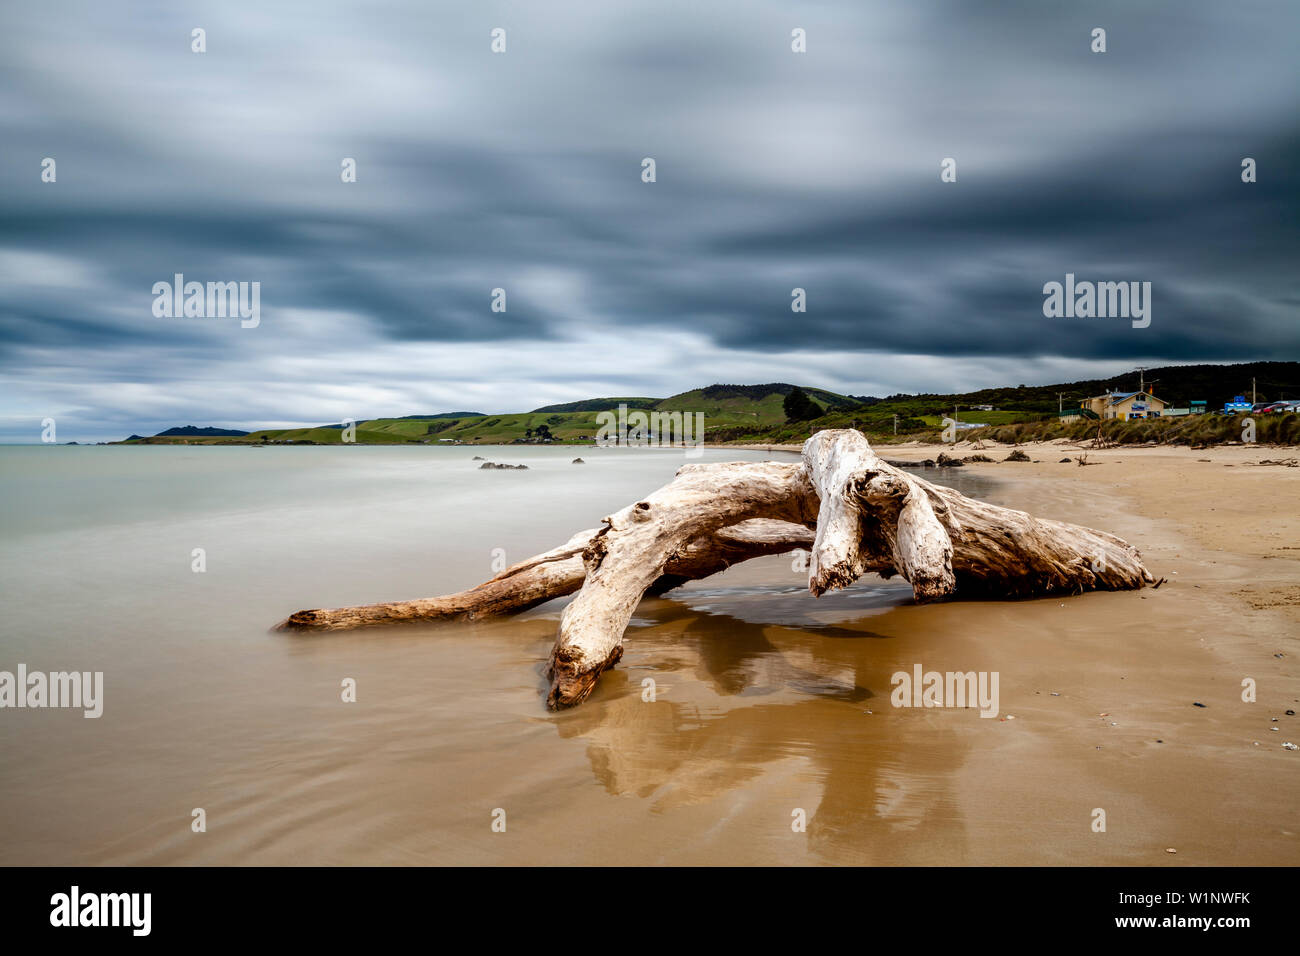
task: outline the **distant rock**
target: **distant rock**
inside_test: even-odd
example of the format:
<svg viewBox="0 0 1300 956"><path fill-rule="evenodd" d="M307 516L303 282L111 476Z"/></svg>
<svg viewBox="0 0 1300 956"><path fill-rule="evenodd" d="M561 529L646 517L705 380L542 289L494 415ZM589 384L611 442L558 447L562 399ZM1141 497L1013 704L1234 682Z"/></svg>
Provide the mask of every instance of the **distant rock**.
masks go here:
<svg viewBox="0 0 1300 956"><path fill-rule="evenodd" d="M1031 460L1027 454L1021 450L1017 449L1011 452L1003 461L1029 462Z"/></svg>
<svg viewBox="0 0 1300 956"><path fill-rule="evenodd" d="M514 465L501 463L494 463L486 460L480 467L480 470L488 469L511 470L527 470L528 466L523 464Z"/></svg>
<svg viewBox="0 0 1300 956"><path fill-rule="evenodd" d="M585 464L584 460L580 457L575 459L570 463L575 464Z"/></svg>
<svg viewBox="0 0 1300 956"><path fill-rule="evenodd" d="M940 453L936 462L939 467L957 467L963 465L963 460L950 457L944 453Z"/></svg>
<svg viewBox="0 0 1300 956"><path fill-rule="evenodd" d="M485 459L481 456L472 456L474 457L470 460L477 461L484 461Z"/></svg>

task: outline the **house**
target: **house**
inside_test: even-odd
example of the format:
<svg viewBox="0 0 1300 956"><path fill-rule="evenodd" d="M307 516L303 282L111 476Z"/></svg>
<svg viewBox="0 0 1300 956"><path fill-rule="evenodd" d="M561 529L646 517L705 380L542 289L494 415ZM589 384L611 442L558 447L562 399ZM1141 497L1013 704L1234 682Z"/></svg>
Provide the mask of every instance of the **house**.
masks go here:
<svg viewBox="0 0 1300 956"><path fill-rule="evenodd" d="M1090 411L1100 419L1107 420L1112 419L1131 420L1161 417L1168 403L1145 390L1136 392L1108 393L1083 400L1080 404L1081 410Z"/></svg>
<svg viewBox="0 0 1300 956"><path fill-rule="evenodd" d="M1176 417L1192 415L1207 414L1207 403L1203 400L1191 400L1189 406L1185 408L1166 408L1163 412L1163 417Z"/></svg>

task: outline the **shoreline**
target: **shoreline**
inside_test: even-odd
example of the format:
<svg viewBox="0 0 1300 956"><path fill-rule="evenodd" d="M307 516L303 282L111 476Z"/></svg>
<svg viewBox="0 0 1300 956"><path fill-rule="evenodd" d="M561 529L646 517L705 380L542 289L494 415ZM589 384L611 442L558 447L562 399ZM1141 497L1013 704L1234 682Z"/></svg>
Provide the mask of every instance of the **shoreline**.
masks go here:
<svg viewBox="0 0 1300 956"><path fill-rule="evenodd" d="M1049 449L1071 449L1076 452L1133 451L1148 449L1172 449L1188 451L1206 451L1231 448L1252 448L1295 449L1295 444L1262 441L1254 442L1231 441L1200 445L1165 442L1125 443L1110 445L1103 449L1088 448L1092 440L1061 438L1013 443L988 439L977 441L964 440L953 443L912 440L898 443L873 441L871 435L865 435L873 449L902 453L901 457L914 455L921 459L943 453L961 452L965 454L1018 449L1025 451ZM594 442L468 442L462 443L388 442L319 442L310 440L270 442L221 441L175 440L55 442L0 443L7 447L37 446L41 447L162 446L209 447L380 447L496 448L601 448ZM801 453L803 443L727 442L703 442L699 447L710 450L730 449L767 452ZM614 446L673 452L691 446L646 444L634 446Z"/></svg>

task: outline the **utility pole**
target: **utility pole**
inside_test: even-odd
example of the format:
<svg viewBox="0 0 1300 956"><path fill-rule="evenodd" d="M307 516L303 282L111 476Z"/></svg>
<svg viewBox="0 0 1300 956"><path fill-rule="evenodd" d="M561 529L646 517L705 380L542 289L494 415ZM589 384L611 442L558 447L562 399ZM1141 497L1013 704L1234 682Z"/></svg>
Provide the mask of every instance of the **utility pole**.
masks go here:
<svg viewBox="0 0 1300 956"><path fill-rule="evenodd" d="M1256 378L1252 376L1252 405L1256 403L1257 400L1256 395Z"/></svg>
<svg viewBox="0 0 1300 956"><path fill-rule="evenodd" d="M1063 412L1063 395L1066 393L1058 393L1058 418Z"/></svg>
<svg viewBox="0 0 1300 956"><path fill-rule="evenodd" d="M893 433L896 437L897 434L898 420L898 416L895 412L893 415Z"/></svg>

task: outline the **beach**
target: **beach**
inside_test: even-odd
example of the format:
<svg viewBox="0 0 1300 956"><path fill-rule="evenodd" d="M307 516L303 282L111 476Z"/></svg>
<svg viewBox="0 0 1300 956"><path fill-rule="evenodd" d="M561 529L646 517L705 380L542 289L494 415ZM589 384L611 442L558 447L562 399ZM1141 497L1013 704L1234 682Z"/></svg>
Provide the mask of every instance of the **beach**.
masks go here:
<svg viewBox="0 0 1300 956"><path fill-rule="evenodd" d="M1294 503L1300 469L1257 462L1288 457L1288 449L1129 447L1090 452L1081 468L1076 447L1026 444L1031 462L1004 462L1008 447L884 445L877 451L895 461L984 453L999 461L917 472L977 498L1116 533L1140 549L1160 588L1030 600L914 604L906 583L867 576L849 589L812 599L796 556L765 557L641 603L626 636L624 657L579 708L547 712L543 671L564 601L502 621L309 635L268 634L268 627L297 608L434 596L489 578L498 547L513 561L550 547L668 480L684 460L680 451L616 449L549 448L170 448L6 449L9 502L0 557L6 580L23 596L0 631L1 668L103 670L103 716L14 710L1 726L0 862L79 864L875 864L1296 865L1300 858L1300 754L1281 745L1300 741L1300 627L1300 540ZM893 707L893 674L924 671L997 673L999 709ZM701 460L790 458L790 452L711 448ZM530 470L479 473L471 451ZM191 551L204 546L208 570L193 573ZM341 700L342 681L355 681L356 703ZM1255 682L1257 701L1242 701L1244 679Z"/></svg>
<svg viewBox="0 0 1300 956"><path fill-rule="evenodd" d="M1092 594L1064 601L1033 601L1037 630L1017 612L1017 626L1000 636L1016 664L1004 664L1004 686L1021 686L1020 703L1007 702L1020 734L962 771L964 804L977 817L1015 806L1036 817L1043 806L1055 806L1063 817L1086 810L1081 804L1123 807L1122 815L1109 810L1110 830L1089 840L1070 839L1069 829L1037 833L1037 840L999 844L1008 835L985 831L971 848L982 859L1024 863L1094 863L1295 864L1300 858L1299 768L1281 744L1300 735L1294 712L1300 708L1300 646L1300 521L1295 505L1300 469L1260 461L1293 458L1293 449L1244 445L1199 449L1152 445L1085 450L1064 442L1021 445L1033 461L962 466L997 478L1016 506L1038 515L1110 530L1138 546L1148 566L1166 584L1134 594ZM937 457L942 447L881 446L881 455L904 460ZM954 458L978 453L1003 460L1009 448L972 449L965 443L947 451ZM943 609L954 629L976 624L953 603ZM1242 702L1242 680L1251 678L1259 689L1256 703ZM984 638L997 641L995 611Z"/></svg>

